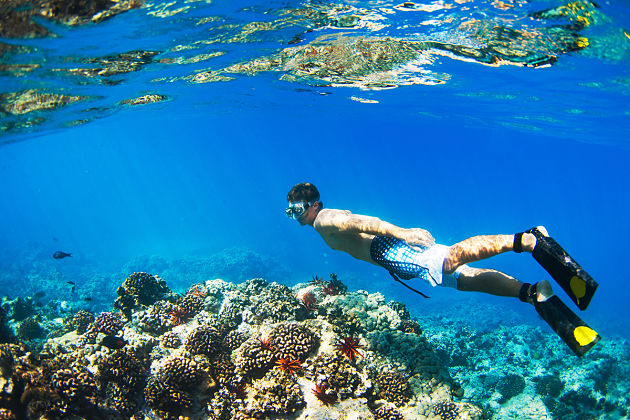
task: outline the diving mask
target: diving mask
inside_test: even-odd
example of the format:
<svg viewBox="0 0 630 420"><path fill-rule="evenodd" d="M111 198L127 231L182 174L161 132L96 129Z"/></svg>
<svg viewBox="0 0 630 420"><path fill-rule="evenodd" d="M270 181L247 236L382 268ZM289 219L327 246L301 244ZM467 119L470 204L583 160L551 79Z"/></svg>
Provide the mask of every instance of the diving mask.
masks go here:
<svg viewBox="0 0 630 420"><path fill-rule="evenodd" d="M299 220L303 216L306 211L313 203L311 202L305 202L299 201L301 202L290 202L288 207L285 210L287 217L288 217L294 220Z"/></svg>

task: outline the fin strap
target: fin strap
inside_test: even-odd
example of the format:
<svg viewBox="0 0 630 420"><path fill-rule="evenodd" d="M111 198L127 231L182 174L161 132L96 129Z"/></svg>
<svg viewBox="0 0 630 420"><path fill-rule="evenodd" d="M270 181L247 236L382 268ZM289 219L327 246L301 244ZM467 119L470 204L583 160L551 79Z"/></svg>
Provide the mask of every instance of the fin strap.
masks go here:
<svg viewBox="0 0 630 420"><path fill-rule="evenodd" d="M523 302L527 302L527 299L530 298L529 290L532 285L529 283L523 283L519 292L519 300Z"/></svg>
<svg viewBox="0 0 630 420"><path fill-rule="evenodd" d="M524 233L525 232L519 232L514 235L513 250L514 252L518 253L522 253L523 249L522 248L522 237Z"/></svg>

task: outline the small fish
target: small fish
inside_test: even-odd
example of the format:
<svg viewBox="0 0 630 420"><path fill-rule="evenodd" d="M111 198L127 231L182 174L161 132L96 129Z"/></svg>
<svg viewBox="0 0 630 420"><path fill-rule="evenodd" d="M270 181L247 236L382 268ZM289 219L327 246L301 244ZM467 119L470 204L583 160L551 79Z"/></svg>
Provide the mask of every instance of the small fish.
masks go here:
<svg viewBox="0 0 630 420"><path fill-rule="evenodd" d="M39 291L37 292L32 296L36 298L41 298L45 296L45 292L43 291Z"/></svg>
<svg viewBox="0 0 630 420"><path fill-rule="evenodd" d="M61 251L57 251L53 254L53 258L56 259L60 259L68 257L71 257L71 255L70 253L66 253Z"/></svg>
<svg viewBox="0 0 630 420"><path fill-rule="evenodd" d="M75 291L76 286L74 282L70 281L67 281L67 285L68 284L72 286L71 289L71 293L74 293Z"/></svg>
<svg viewBox="0 0 630 420"><path fill-rule="evenodd" d="M119 337L111 335L106 335L100 342L100 344L114 350L122 349L126 344L127 346L127 341Z"/></svg>
<svg viewBox="0 0 630 420"><path fill-rule="evenodd" d="M83 300L87 302L93 301L92 300L92 298L90 297L84 297Z"/></svg>

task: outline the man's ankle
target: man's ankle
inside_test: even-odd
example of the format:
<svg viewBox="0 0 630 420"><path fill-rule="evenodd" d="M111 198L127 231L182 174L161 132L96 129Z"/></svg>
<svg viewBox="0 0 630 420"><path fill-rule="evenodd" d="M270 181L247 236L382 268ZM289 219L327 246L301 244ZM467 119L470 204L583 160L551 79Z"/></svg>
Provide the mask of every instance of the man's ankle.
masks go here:
<svg viewBox="0 0 630 420"><path fill-rule="evenodd" d="M517 253L526 252L532 253L536 244L536 237L530 233L522 232L514 235L513 240L512 246L512 250Z"/></svg>

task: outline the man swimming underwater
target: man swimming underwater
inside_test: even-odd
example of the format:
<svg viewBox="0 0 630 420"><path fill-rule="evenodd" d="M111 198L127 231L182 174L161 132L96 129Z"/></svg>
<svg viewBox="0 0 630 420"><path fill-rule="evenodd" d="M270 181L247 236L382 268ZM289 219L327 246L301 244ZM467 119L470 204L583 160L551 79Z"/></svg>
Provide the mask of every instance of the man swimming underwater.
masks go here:
<svg viewBox="0 0 630 420"><path fill-rule="evenodd" d="M451 287L464 291L476 291L501 296L514 297L534 305L540 314L572 349L580 357L601 338L592 330L552 293L550 283L545 280L535 284L524 283L504 273L495 270L470 267L466 264L491 257L509 251L532 253L537 260L558 282L583 311L588 305L598 284L550 237L542 226L512 235L485 235L472 237L451 246L436 244L434 239L428 231L418 228L405 229L371 216L358 215L346 210L324 209L318 189L312 183L301 183L292 187L287 196L288 205L286 215L304 225L312 226L332 249L343 251L360 260L384 267L397 280L423 279L433 286Z"/></svg>

